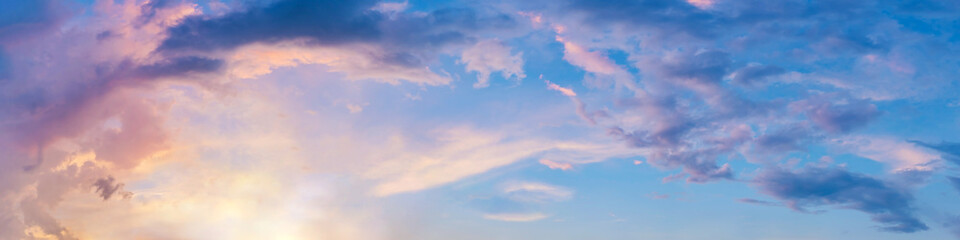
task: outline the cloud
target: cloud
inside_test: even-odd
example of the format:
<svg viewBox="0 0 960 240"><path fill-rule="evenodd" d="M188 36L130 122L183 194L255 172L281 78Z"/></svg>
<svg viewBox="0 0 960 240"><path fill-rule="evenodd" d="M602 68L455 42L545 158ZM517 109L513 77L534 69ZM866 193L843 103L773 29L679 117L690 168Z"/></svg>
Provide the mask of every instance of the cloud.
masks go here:
<svg viewBox="0 0 960 240"><path fill-rule="evenodd" d="M706 9L711 7L714 3L714 0L687 0L688 3L702 9Z"/></svg>
<svg viewBox="0 0 960 240"><path fill-rule="evenodd" d="M830 102L822 98L818 98L801 101L791 104L792 108L802 109L813 123L825 130L834 133L845 133L865 125L881 115L881 113L875 105L866 100L854 99L844 99L838 102Z"/></svg>
<svg viewBox="0 0 960 240"><path fill-rule="evenodd" d="M549 146L537 141L519 140L509 140L500 134L483 132L468 128L454 128L437 131L435 137L437 142L431 145L437 146L432 150L420 153L416 152L407 152L384 161L366 173L367 178L381 179L381 183L374 189L373 195L382 196L421 190L452 182L464 177L482 173L494 168L506 165L549 149Z"/></svg>
<svg viewBox="0 0 960 240"><path fill-rule="evenodd" d="M952 216L948 216L946 221L942 224L943 227L948 228L950 232L951 231L954 236L960 237L960 215L956 215Z"/></svg>
<svg viewBox="0 0 960 240"><path fill-rule="evenodd" d="M941 159L936 153L915 144L905 141L899 140L889 137L865 136L849 136L834 140L837 146L844 148L843 150L872 160L887 164L892 172L905 171L912 170L930 172L936 169L936 162Z"/></svg>
<svg viewBox="0 0 960 240"><path fill-rule="evenodd" d="M600 118L609 117L605 111L601 110L593 111L589 111L586 109L586 105L577 95L571 88L565 88L553 83L548 80L544 80L547 86L547 89L557 91L565 96L569 97L576 107L576 114L582 119L588 123L592 125L597 125L597 119ZM543 79L543 75L541 74L539 79Z"/></svg>
<svg viewBox="0 0 960 240"><path fill-rule="evenodd" d="M914 199L912 195L904 190L894 188L888 183L872 177L836 168L826 168L809 166L795 171L776 168L763 170L753 181L762 192L783 201L786 206L801 212L809 212L808 207L833 206L861 211L871 215L873 220L884 225L880 228L886 231L903 232L914 232L928 230L927 226L914 216L913 203Z"/></svg>
<svg viewBox="0 0 960 240"><path fill-rule="evenodd" d="M449 76L441 76L429 68L440 53L477 43L465 51L464 60L469 71L476 71L482 75L478 86L484 85L490 72L499 71L509 76L524 78L521 54L510 55L510 49L495 40L476 41L475 35L487 31L512 28L516 23L510 15L479 11L469 8L445 8L423 13L370 11L375 7L375 1L319 1L283 0L264 5L253 4L245 9L220 16L191 16L170 29L158 50L161 54L174 56L191 54L228 59L231 75L242 78L251 78L269 73L276 68L310 64L324 64L352 79L371 79L394 83L404 80L420 84L443 85L451 81Z"/></svg>
<svg viewBox="0 0 960 240"><path fill-rule="evenodd" d="M736 200L739 202L750 204L765 206L778 206L779 204L772 202L760 200L749 198L741 198Z"/></svg>
<svg viewBox="0 0 960 240"><path fill-rule="evenodd" d="M253 6L248 10L229 13L223 16L212 18L201 16L194 16L183 20L181 24L169 29L168 38L159 45L159 51L192 50L209 51L235 48L244 45L257 42L269 43L298 38L309 38L311 43L328 45L373 39L382 34L376 25L382 16L364 10L374 7L374 1L314 1L286 0L263 6Z"/></svg>
<svg viewBox="0 0 960 240"><path fill-rule="evenodd" d="M170 55L190 54L230 56L237 62L249 66L232 68L237 77L250 78L268 73L277 67L316 63L328 65L338 72L344 72L352 79L372 79L395 83L402 80L431 85L442 85L450 82L449 77L437 75L428 68L440 53L476 42L475 34L494 29L508 29L515 25L513 18L505 14L482 12L468 8L445 8L423 13L370 11L375 7L375 1L319 1L283 0L264 5L253 5L246 9L221 16L192 16L168 30L168 36L158 48L159 53ZM509 49L492 39L478 42L466 51L464 62L468 63L468 71L476 71L485 76L494 71L500 71L508 76L523 78L521 54L509 55ZM259 62L257 57L269 54L265 62ZM481 78L478 86L485 84L485 78Z"/></svg>
<svg viewBox="0 0 960 240"><path fill-rule="evenodd" d="M363 107L362 105L352 104L347 104L346 107L350 113L359 113L363 111Z"/></svg>
<svg viewBox="0 0 960 240"><path fill-rule="evenodd" d="M709 50L705 51L691 52L673 54L663 57L658 70L661 76L668 78L677 79L688 84L694 85L705 84L717 84L727 72L732 62L728 53L714 50Z"/></svg>
<svg viewBox="0 0 960 240"><path fill-rule="evenodd" d="M401 149L384 151L383 155L388 157L363 173L363 177L379 181L370 194L377 196L385 196L422 190L441 186L471 176L479 174L529 158L542 157L560 159L553 156L569 158L582 154L595 159L602 159L612 155L625 154L616 150L590 145L586 145L573 142L517 138L500 132L484 131L469 127L453 127L433 130L429 142L419 143L430 147L422 149L407 147Z"/></svg>
<svg viewBox="0 0 960 240"><path fill-rule="evenodd" d="M616 64L600 52L596 51L591 51L580 45L559 36L555 39L564 45L564 55L563 59L569 62L573 65L581 68L588 72L600 74L613 75L622 71Z"/></svg>
<svg viewBox="0 0 960 240"><path fill-rule="evenodd" d="M9 44L15 44L21 41L35 37L61 24L70 15L69 11L57 1L47 0L39 0L37 1L31 1L15 2L9 1L0 3L0 45Z"/></svg>
<svg viewBox="0 0 960 240"><path fill-rule="evenodd" d="M409 4L408 0L403 2L380 2L375 5L372 9L378 11L382 13L390 14L394 14L402 12L409 8Z"/></svg>
<svg viewBox="0 0 960 240"><path fill-rule="evenodd" d="M551 169L559 169L565 171L573 169L573 166L569 163L563 163L557 162L547 159L540 159L539 163L550 168Z"/></svg>
<svg viewBox="0 0 960 240"><path fill-rule="evenodd" d="M113 176L107 176L109 177L101 178L96 180L93 185L96 189L100 196L104 201L110 199L114 194L118 194L125 198L130 198L132 195L132 193L122 190L125 184L121 183L115 183L115 180Z"/></svg>
<svg viewBox="0 0 960 240"><path fill-rule="evenodd" d="M792 126L777 130L771 130L756 138L753 142L755 148L761 152L767 152L780 153L792 151L802 151L813 136L810 130L797 126Z"/></svg>
<svg viewBox="0 0 960 240"><path fill-rule="evenodd" d="M472 207L479 208L483 217L492 220L516 222L526 222L542 220L550 216L543 211L544 206L558 202L569 200L573 197L574 191L566 188L539 182L523 181L512 181L503 183L498 193L492 196L472 196L469 202Z"/></svg>
<svg viewBox="0 0 960 240"><path fill-rule="evenodd" d="M477 42L474 46L467 48L461 55L460 62L466 64L466 70L470 72L478 72L478 81L474 85L475 88L482 88L489 85L489 77L492 72L501 72L504 78L514 77L519 81L526 77L523 71L523 66L522 51L512 56L510 48L506 46L498 40L492 39Z"/></svg>
<svg viewBox="0 0 960 240"><path fill-rule="evenodd" d="M207 84L196 77L221 71L222 61L204 57L156 57L149 54L160 41L158 34L172 21L191 13L194 8L178 3L153 12L153 16L133 25L142 13L141 8L146 1L103 2L79 20L71 19L77 23L60 26L55 32L45 32L48 24L56 25L62 16L45 15L59 11L53 2L35 1L28 4L7 8L7 2L1 11L36 7L50 13L37 13L26 23L16 20L0 28L0 46L3 50L5 71L0 84L5 90L0 96L0 130L7 133L0 137L0 151L7 153L0 161L4 167L0 170L0 195L20 203L9 209L0 209L0 216L18 213L23 217L14 224L3 223L3 229L13 231L11 238L51 236L60 239L74 239L84 231L63 217L63 207L92 197L91 186L102 199L129 195L107 177L96 181L99 176L129 174L131 169L150 171L141 165L151 157L170 148L164 115L166 110L163 101L147 100L159 85L175 83L196 87ZM25 26L32 28L30 34L17 29ZM4 22L10 14L2 11L0 17ZM17 38L7 38L8 31L14 31ZM109 37L101 37L103 32L110 32Z"/></svg>
<svg viewBox="0 0 960 240"><path fill-rule="evenodd" d="M752 65L740 69L735 72L732 80L733 83L745 86L754 86L762 84L766 81L775 76L781 75L786 73L786 70L778 66L766 65Z"/></svg>
<svg viewBox="0 0 960 240"><path fill-rule="evenodd" d="M503 193L507 195L507 197L515 201L541 203L563 201L570 199L574 193L573 191L562 187L536 182L515 182L506 185L503 189Z"/></svg>
<svg viewBox="0 0 960 240"><path fill-rule="evenodd" d="M687 134L693 129L691 123L683 124L676 122L657 122L662 125L655 131L638 130L629 132L619 127L608 128L608 134L621 139L631 146L650 150L645 154L647 162L655 166L669 168L680 168L685 172L672 177L679 178L686 176L688 182L700 183L725 179L734 179L734 173L728 164L718 164L717 160L721 156L735 150L739 146L751 139L750 130L742 126L722 128L718 132L722 133L723 137L710 136L702 145L695 148L689 146Z"/></svg>
<svg viewBox="0 0 960 240"><path fill-rule="evenodd" d="M823 167L762 170L754 182L765 193L800 211L830 206L864 211L890 231L912 232L928 228L914 216L912 195L897 181L924 182L938 167L939 158L960 164L960 150L952 143L903 142L897 138L847 135L880 119L881 100L954 94L953 73L957 60L950 34L956 5L925 1L903 4L877 4L852 1L570 1L456 5L435 10L411 6L406 2L277 0L237 2L229 12L202 13L208 6L179 0L96 2L89 11L62 11L59 1L0 2L0 133L0 204L0 238L48 237L66 239L76 235L103 239L148 238L295 238L297 234L339 239L377 239L384 227L377 209L350 209L354 205L376 208L382 197L437 188L529 160L560 170L613 157L642 158L653 167L682 171L666 178L698 183L739 178L731 163L752 152L762 154L764 168L777 165L781 156L823 147L872 159L892 168L883 178ZM586 93L545 81L547 89L571 98L577 114L590 126L551 126L548 133L510 127L483 122L484 129L439 127L432 133L401 124L411 134L397 134L385 144L369 140L391 137L378 121L336 122L347 111L379 119L377 110L337 102L333 111L298 120L290 117L303 102L274 102L265 98L295 95L324 95L286 84L282 94L266 93L271 85L242 80L264 77L286 78L293 69L272 75L277 69L316 64L321 86L346 84L330 78L416 84L420 91L451 83L457 75L447 73L448 61L459 57L468 72L480 74L475 87L487 87L490 75L500 71L507 78L524 79L524 57L558 58L541 49L514 49L550 43L562 46L563 60L585 71ZM484 218L508 221L537 221L551 216L540 206L574 198L573 189L536 182L511 182L498 189ZM337 192L303 179L317 175L356 178L365 183ZM769 91L734 86L761 86L789 72L794 80ZM139 193L130 204L105 200L129 195L115 179L123 179ZM515 15L496 12L505 9L530 18L534 29L516 29ZM337 134L311 132L292 127L301 121ZM436 100L437 94L414 93L424 103ZM420 124L429 125L449 120L447 113ZM314 201L314 190L338 200ZM541 24L555 26L554 33L537 32ZM607 131L607 139L581 131ZM740 199L754 204L774 204L754 199ZM360 142L358 130L373 136ZM559 134L578 141L552 140ZM363 189L356 198L340 198ZM115 223L96 227L85 222ZM617 80L612 90L603 81ZM398 236L388 228L382 236ZM239 229L227 234L216 229ZM163 232L150 226L167 226Z"/></svg>
<svg viewBox="0 0 960 240"><path fill-rule="evenodd" d="M483 215L484 218L492 220L504 221L513 222L529 222L541 220L550 216L542 213L502 213L500 214L487 214Z"/></svg>
<svg viewBox="0 0 960 240"><path fill-rule="evenodd" d="M575 97L577 96L575 92L571 89L562 87L553 83L548 80L544 80L547 85L547 89L552 90L559 92L565 96L571 97ZM542 74L541 77L542 79Z"/></svg>
<svg viewBox="0 0 960 240"><path fill-rule="evenodd" d="M217 59L211 59L193 56L182 57L166 60L165 61L137 67L128 73L118 73L124 75L128 75L132 77L146 79L153 79L175 77L186 77L192 74L218 72L222 67L224 61Z"/></svg>
<svg viewBox="0 0 960 240"><path fill-rule="evenodd" d="M958 191L959 193L960 191L960 177L947 176L947 178L952 187Z"/></svg>
<svg viewBox="0 0 960 240"><path fill-rule="evenodd" d="M58 240L77 240L78 238L72 234L69 230L65 228L40 205L37 204L35 200L26 199L20 203L20 208L24 217L23 222L28 225L39 226L39 227L45 235L51 235Z"/></svg>
<svg viewBox="0 0 960 240"><path fill-rule="evenodd" d="M238 48L226 57L227 65L227 74L238 78L247 79L259 77L270 73L279 68L310 64L322 64L330 68L329 71L343 73L347 79L358 80L365 80L370 79L395 84L405 81L426 85L443 85L451 83L451 78L434 72L429 67L421 66L420 58L408 53L393 53L376 46L364 45L358 45L331 47L307 47L300 43L293 41L273 44L274 45L253 44Z"/></svg>
<svg viewBox="0 0 960 240"><path fill-rule="evenodd" d="M919 141L908 141L911 143L924 147L938 151L941 155L942 159L953 162L954 163L960 165L960 143L948 142L944 141L938 144L930 143Z"/></svg>

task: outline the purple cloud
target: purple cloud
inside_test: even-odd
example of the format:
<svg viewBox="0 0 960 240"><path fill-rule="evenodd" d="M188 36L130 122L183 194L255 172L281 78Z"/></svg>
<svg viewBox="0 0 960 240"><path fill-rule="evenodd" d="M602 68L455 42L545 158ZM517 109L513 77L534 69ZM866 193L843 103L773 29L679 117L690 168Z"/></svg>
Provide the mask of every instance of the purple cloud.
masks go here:
<svg viewBox="0 0 960 240"><path fill-rule="evenodd" d="M866 100L854 99L842 99L835 102L831 102L822 98L827 96L820 96L820 98L813 98L795 103L793 107L801 109L811 121L822 129L832 133L845 133L864 126L881 115L881 113L875 105Z"/></svg>
<svg viewBox="0 0 960 240"><path fill-rule="evenodd" d="M902 232L913 232L927 230L927 226L913 215L913 196L907 191L896 188L890 184L872 177L837 168L826 168L810 166L794 171L777 168L765 169L753 181L760 189L764 193L780 200L789 207L800 212L811 212L807 208L825 206L833 206L861 211L870 214L872 219L877 222L883 224L880 228L887 231Z"/></svg>
<svg viewBox="0 0 960 240"><path fill-rule="evenodd" d="M735 72L735 75L732 80L735 84L746 86L754 86L762 84L766 81L771 77L779 75L786 73L786 70L782 68L777 66L765 65L758 65L754 66L748 66L740 69Z"/></svg>

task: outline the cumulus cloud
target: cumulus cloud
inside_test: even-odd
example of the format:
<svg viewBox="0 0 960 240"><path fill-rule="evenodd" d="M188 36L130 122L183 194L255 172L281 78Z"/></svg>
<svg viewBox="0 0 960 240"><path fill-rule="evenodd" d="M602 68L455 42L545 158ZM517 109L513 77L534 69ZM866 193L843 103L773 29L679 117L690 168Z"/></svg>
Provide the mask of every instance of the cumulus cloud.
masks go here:
<svg viewBox="0 0 960 240"><path fill-rule="evenodd" d="M89 194L91 186L103 200L129 194L108 178L97 180L98 176L110 175L114 171L124 173L139 166L150 157L170 148L163 115L164 103L145 99L158 85L175 83L193 86L210 86L194 78L221 70L222 61L203 57L154 57L149 54L160 41L159 33L178 19L193 12L191 5L177 2L168 6L146 6L147 1L102 2L84 18L84 24L61 26L55 34L48 33L40 24L54 24L60 16L51 16L30 20L33 33L20 32L21 23L0 27L0 47L5 55L3 79L0 83L5 90L0 97L0 130L9 134L0 137L0 149L8 154L0 159L3 164L0 194L20 202L12 209L3 209L2 216L20 212L22 222L3 225L15 234L10 238L39 237L53 237L61 239L74 239L73 233L60 218L62 205L85 198L78 192ZM23 7L49 10L58 7L52 2L37 1L21 6L0 7L5 10L15 10ZM6 35L8 30L17 32L16 38L31 38L31 41L13 40ZM156 8L155 11L140 11L145 8ZM11 15L0 13L2 19ZM153 16L143 17L148 12Z"/></svg>
<svg viewBox="0 0 960 240"><path fill-rule="evenodd" d="M50 215L44 207L38 204L35 200L26 199L20 203L20 208L24 217L23 222L28 225L37 226L42 232L37 232L23 231L30 237L50 236L58 240L77 240L78 238L67 229L62 226L54 217Z"/></svg>
<svg viewBox="0 0 960 240"><path fill-rule="evenodd" d="M477 42L474 46L465 49L461 55L460 62L465 63L467 71L478 73L478 80L473 86L477 88L481 88L489 86L489 77L492 72L501 72L504 78L514 77L518 81L526 77L523 71L523 66L522 51L512 56L510 48L498 40L492 39Z"/></svg>

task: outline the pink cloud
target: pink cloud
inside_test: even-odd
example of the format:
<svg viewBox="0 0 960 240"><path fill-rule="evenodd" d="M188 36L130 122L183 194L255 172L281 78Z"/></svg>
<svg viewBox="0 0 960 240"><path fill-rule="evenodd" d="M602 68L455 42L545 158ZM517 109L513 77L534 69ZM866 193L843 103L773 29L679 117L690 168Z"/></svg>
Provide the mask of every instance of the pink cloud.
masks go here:
<svg viewBox="0 0 960 240"><path fill-rule="evenodd" d="M574 169L573 168L573 166L569 163L563 163L557 162L547 159L542 159L538 162L550 168L551 169L559 169L565 171Z"/></svg>
<svg viewBox="0 0 960 240"><path fill-rule="evenodd" d="M511 49L498 40L492 39L478 42L478 43L462 52L460 62L466 64L466 71L475 72L478 74L478 81L474 85L475 88L482 88L488 86L490 74L494 72L501 72L504 78L514 78L518 81L526 77L523 71L523 65L522 52L515 54L511 54Z"/></svg>
<svg viewBox="0 0 960 240"><path fill-rule="evenodd" d="M715 4L714 0L687 0L688 3L696 7L701 9L705 9L709 8Z"/></svg>
<svg viewBox="0 0 960 240"><path fill-rule="evenodd" d="M589 72L610 75L618 73L620 69L618 66L605 56L599 52L595 51L590 51L584 47L560 36L556 36L556 40L564 45L564 55L563 59L576 66L580 67ZM566 27L558 25L554 27L556 32L559 34L566 32Z"/></svg>
<svg viewBox="0 0 960 240"><path fill-rule="evenodd" d="M575 97L577 96L575 92L571 89L569 88L565 88L553 83L548 80L545 80L548 89L557 91L568 97ZM542 79L542 74L541 77Z"/></svg>

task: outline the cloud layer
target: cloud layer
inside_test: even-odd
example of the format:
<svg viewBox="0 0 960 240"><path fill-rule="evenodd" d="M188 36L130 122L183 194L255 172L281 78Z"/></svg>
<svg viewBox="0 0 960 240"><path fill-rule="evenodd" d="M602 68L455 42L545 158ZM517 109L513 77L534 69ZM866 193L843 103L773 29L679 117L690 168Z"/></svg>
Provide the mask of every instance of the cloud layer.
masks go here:
<svg viewBox="0 0 960 240"><path fill-rule="evenodd" d="M805 214L849 210L867 216L882 230L935 238L960 227L947 204L919 192L944 186L959 190L960 139L948 134L957 130L956 100L960 5L952 1L773 1L677 0L412 2L283 0L261 1L102 0L91 3L48 1L8 1L0 3L0 197L0 239L194 239L211 238L243 239L324 237L331 239L449 239L457 233L421 230L459 227L484 231L503 222L564 225L575 219L590 220L598 205L631 202L631 184L654 182L661 188L714 189L748 207L785 207ZM732 191L729 185L751 187Z"/></svg>

